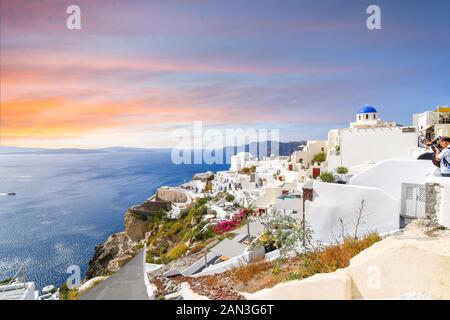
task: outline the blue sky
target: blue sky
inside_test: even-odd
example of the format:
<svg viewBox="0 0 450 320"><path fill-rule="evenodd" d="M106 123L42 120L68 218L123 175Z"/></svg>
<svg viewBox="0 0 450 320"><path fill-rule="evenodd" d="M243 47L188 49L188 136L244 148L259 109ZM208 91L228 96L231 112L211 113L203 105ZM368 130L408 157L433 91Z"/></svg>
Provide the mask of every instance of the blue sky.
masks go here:
<svg viewBox="0 0 450 320"><path fill-rule="evenodd" d="M192 126L193 121L202 120L206 128L280 128L282 141L325 138L329 129L346 126L363 104L375 105L383 119L410 125L412 113L450 104L450 1L286 1L245 0L221 1L204 0L166 1L76 1L82 11L82 30L70 31L65 26L66 8L75 1L1 0L1 145L53 147L101 147L115 145L162 147L171 145L170 136L174 130ZM366 26L367 8L371 3L381 7L382 30L368 30Z"/></svg>

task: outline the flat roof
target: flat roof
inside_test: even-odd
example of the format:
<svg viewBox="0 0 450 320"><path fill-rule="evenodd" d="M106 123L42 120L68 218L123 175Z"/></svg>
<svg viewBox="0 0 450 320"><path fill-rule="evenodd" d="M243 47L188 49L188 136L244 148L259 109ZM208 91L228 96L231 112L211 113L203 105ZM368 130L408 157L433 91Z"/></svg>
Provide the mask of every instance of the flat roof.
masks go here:
<svg viewBox="0 0 450 320"><path fill-rule="evenodd" d="M9 288L6 286L0 287L0 300L20 300L25 294L28 288L28 285L24 286L10 285Z"/></svg>

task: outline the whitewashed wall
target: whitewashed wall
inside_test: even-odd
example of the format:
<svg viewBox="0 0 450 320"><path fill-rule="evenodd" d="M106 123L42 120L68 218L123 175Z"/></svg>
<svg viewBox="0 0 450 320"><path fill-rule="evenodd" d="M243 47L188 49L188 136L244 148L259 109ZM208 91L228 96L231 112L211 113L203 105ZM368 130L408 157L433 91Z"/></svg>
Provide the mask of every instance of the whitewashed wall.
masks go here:
<svg viewBox="0 0 450 320"><path fill-rule="evenodd" d="M299 198L286 198L284 199L276 199L274 206L274 208L280 210L293 211L297 211L298 215L302 215L301 214L303 210L303 199Z"/></svg>
<svg viewBox="0 0 450 320"><path fill-rule="evenodd" d="M435 168L431 161L423 160L401 160L392 159L379 162L373 167L354 176L350 180L350 184L353 185L372 187L381 189L392 196L399 201L401 200L402 183L425 184L427 179Z"/></svg>
<svg viewBox="0 0 450 320"><path fill-rule="evenodd" d="M300 180L300 173L297 171L281 170L280 175L284 176L285 180L285 182L290 183L295 182Z"/></svg>
<svg viewBox="0 0 450 320"><path fill-rule="evenodd" d="M334 161L330 156L329 163L330 170L334 170L336 165L340 164L340 157L342 158L342 165L348 168L371 161L378 162L386 159L397 158L409 159L411 152L411 148L417 147L417 132L413 132L403 133L401 127L388 127L384 128L352 129L346 129L341 131L342 134L340 143L341 149L341 155Z"/></svg>
<svg viewBox="0 0 450 320"><path fill-rule="evenodd" d="M257 207L266 207L274 204L278 196L281 196L282 192L282 188L276 187L266 187L264 193L260 198L259 197L255 203L256 208Z"/></svg>
<svg viewBox="0 0 450 320"><path fill-rule="evenodd" d="M379 189L360 186L330 184L319 182L314 182L313 186L314 192L314 200L305 202L306 219L314 231L314 239L328 243L338 239L341 234L341 229L340 218L343 219L345 232L353 234L355 227L357 210L361 204L361 200L365 199L365 208L363 212L363 220L359 227L359 231L358 235L362 235L370 231L376 231L380 233L399 229L399 203L396 199Z"/></svg>

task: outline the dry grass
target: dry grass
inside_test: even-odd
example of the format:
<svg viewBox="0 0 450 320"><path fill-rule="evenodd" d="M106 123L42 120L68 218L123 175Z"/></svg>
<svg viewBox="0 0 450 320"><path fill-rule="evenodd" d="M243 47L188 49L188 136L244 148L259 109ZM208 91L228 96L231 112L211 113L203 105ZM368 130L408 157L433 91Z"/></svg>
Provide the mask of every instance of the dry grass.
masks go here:
<svg viewBox="0 0 450 320"><path fill-rule="evenodd" d="M318 273L326 273L333 272L340 268L344 268L348 266L351 258L355 256L368 247L381 240L380 235L373 233L371 233L360 239L356 239L348 237L344 239L343 243L333 245L320 249L309 252L300 256L298 272L288 275L289 279L297 278L298 279L303 279Z"/></svg>
<svg viewBox="0 0 450 320"><path fill-rule="evenodd" d="M317 248L307 253L275 263L264 261L259 261L227 271L218 275L206 276L195 278L191 280L204 287L213 288L222 288L226 287L230 290L252 293L265 288L270 288L277 284L285 281L306 278L318 273L326 273L333 272L340 268L344 268L348 266L351 258L381 239L378 234L372 233L360 239L347 238L341 243L321 248Z"/></svg>

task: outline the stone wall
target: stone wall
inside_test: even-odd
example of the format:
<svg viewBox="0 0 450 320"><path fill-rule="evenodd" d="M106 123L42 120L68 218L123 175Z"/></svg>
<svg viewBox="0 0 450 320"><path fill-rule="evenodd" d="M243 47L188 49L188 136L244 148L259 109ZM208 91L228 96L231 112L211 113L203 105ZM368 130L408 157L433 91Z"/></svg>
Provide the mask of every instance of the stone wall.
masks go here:
<svg viewBox="0 0 450 320"><path fill-rule="evenodd" d="M437 170L434 174L428 177L426 184L426 214L434 221L445 227L450 228L450 178L446 177L442 177Z"/></svg>
<svg viewBox="0 0 450 320"><path fill-rule="evenodd" d="M440 195L442 187L443 186L437 183L426 183L426 201L425 206L426 214L427 218L435 222L437 222L437 214L439 210L440 199Z"/></svg>

